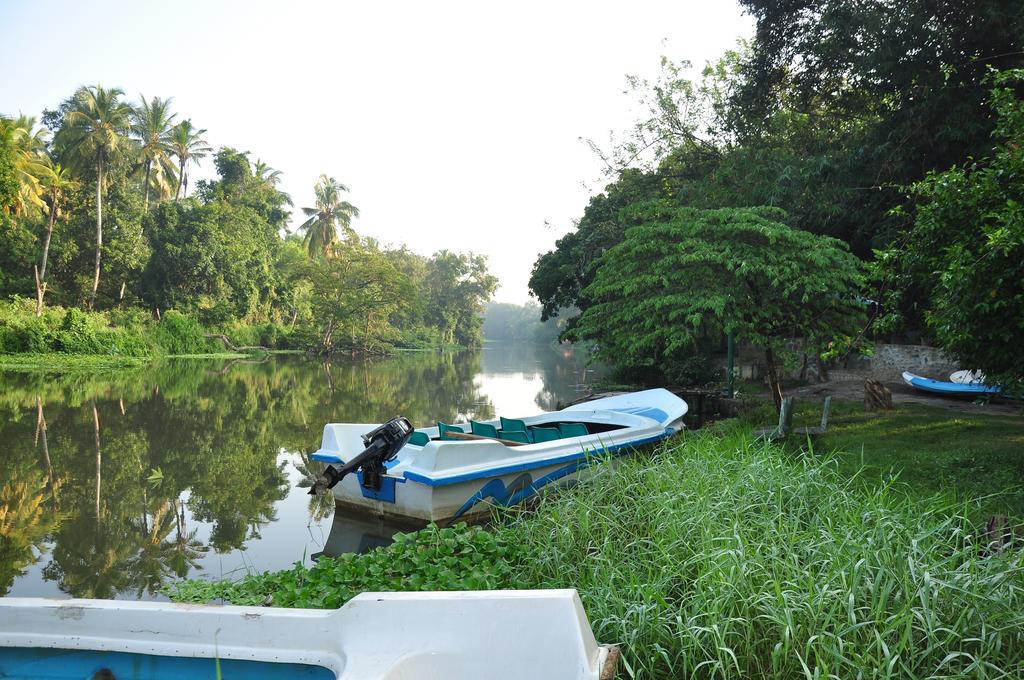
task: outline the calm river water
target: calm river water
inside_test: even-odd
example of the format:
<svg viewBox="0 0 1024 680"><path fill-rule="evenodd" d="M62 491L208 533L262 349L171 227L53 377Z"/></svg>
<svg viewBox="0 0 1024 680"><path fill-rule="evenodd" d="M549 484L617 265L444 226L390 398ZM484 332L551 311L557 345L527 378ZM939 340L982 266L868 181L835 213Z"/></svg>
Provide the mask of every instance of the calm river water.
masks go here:
<svg viewBox="0 0 1024 680"><path fill-rule="evenodd" d="M421 427L442 420L533 414L554 408L586 391L594 375L583 356L558 347L491 345L479 352L410 354L384 360L316 362L296 357L276 357L263 362L167 361L140 372L58 377L0 372L0 595L160 599L159 586L177 578L234 576L286 567L317 554L361 550L387 542L393 528L355 517L334 517L333 501L312 499L297 487L326 422L380 422L400 413Z"/></svg>

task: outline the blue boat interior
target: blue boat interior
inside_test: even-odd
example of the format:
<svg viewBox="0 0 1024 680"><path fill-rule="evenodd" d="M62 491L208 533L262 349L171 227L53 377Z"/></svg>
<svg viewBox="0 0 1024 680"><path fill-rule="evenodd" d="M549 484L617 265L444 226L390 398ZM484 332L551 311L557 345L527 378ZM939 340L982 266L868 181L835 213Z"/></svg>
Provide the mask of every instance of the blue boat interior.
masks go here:
<svg viewBox="0 0 1024 680"><path fill-rule="evenodd" d="M0 678L22 680L177 680L184 678L195 680L214 680L221 678L236 680L335 680L336 674L325 667L302 664L263 662L259 661L165 656L119 652L17 647L0 647Z"/></svg>

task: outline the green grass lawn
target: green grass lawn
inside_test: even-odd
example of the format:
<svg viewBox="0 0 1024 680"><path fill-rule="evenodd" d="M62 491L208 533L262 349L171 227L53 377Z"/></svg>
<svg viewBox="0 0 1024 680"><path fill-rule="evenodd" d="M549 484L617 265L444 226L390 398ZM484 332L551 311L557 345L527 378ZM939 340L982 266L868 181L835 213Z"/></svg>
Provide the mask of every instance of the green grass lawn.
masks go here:
<svg viewBox="0 0 1024 680"><path fill-rule="evenodd" d="M912 491L927 494L943 491L975 499L974 513L982 518L1001 512L1024 520L1024 416L987 415L967 413L929 406L905 404L890 412L867 413L860 402L834 402L827 434L816 443L816 452L836 457L840 472L848 476L856 475L867 484L885 483L896 473L900 482ZM818 424L821 403L799 398L793 422L796 427ZM746 419L764 426L776 419L770 407L759 406L745 415Z"/></svg>

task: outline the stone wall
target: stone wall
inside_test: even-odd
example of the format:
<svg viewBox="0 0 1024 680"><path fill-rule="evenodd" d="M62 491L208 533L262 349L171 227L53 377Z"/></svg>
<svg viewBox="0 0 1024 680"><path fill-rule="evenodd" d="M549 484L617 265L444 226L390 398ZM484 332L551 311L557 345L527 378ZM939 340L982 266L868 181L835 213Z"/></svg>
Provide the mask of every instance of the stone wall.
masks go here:
<svg viewBox="0 0 1024 680"><path fill-rule="evenodd" d="M829 375L831 380L842 380L871 378L891 382L900 382L904 370L926 377L948 380L950 373L962 367L937 348L923 345L875 343L873 355L868 357L853 357L831 369ZM738 353L736 364L742 379L760 379L764 377L764 355L753 348L745 347ZM811 383L817 380L817 362L810 360L804 377ZM788 366L786 373L792 378L799 377L801 366Z"/></svg>
<svg viewBox="0 0 1024 680"><path fill-rule="evenodd" d="M961 367L955 361L937 348L923 345L914 345L875 343L873 356L867 358L867 368L873 377L884 380L901 380L902 371L908 371L926 377L948 380L951 373Z"/></svg>

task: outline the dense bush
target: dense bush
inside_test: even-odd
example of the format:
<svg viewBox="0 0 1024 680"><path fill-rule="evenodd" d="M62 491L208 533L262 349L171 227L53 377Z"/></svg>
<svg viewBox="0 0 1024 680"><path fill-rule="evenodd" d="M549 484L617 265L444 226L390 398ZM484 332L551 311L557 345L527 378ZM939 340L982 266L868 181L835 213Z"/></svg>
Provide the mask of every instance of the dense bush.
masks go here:
<svg viewBox="0 0 1024 680"><path fill-rule="evenodd" d="M168 354L199 354L217 350L206 337L206 333L198 321L189 316L173 310L167 310L162 316L161 320L155 329L154 336L160 347Z"/></svg>

